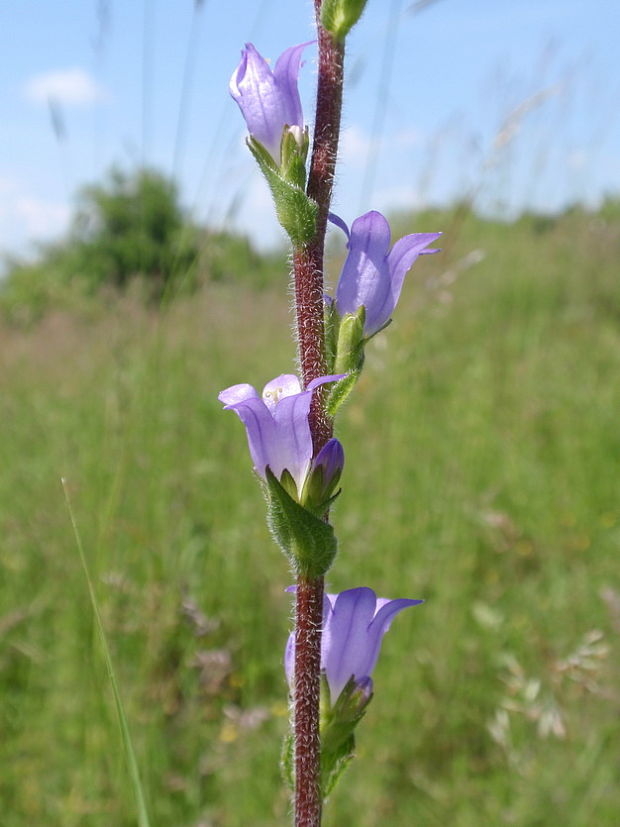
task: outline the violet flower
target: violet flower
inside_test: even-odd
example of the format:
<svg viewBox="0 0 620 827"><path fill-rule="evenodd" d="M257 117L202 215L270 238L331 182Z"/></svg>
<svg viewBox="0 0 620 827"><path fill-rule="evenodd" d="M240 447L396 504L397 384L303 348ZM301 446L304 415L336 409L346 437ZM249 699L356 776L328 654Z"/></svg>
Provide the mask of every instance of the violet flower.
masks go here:
<svg viewBox="0 0 620 827"><path fill-rule="evenodd" d="M284 51L277 61L273 73L269 65L252 44L248 43L242 51L242 58L229 83L230 93L239 106L251 136L264 146L279 166L280 164L280 148L284 128L288 125L298 144L302 144L304 129L303 115L297 83L302 51L308 43L291 47Z"/></svg>
<svg viewBox="0 0 620 827"><path fill-rule="evenodd" d="M387 324L398 301L405 276L419 255L435 253L436 249L424 250L426 246L436 240L442 233L418 233L407 235L398 240L390 250L390 227L385 217L377 211L371 211L354 220L350 231L345 222L331 213L330 220L344 231L348 239L347 247L349 251L341 273L336 292L336 308L341 317L348 313L355 314L361 306L365 306L365 318L364 333L367 338L373 335Z"/></svg>
<svg viewBox="0 0 620 827"><path fill-rule="evenodd" d="M267 465L279 480L286 469L291 474L300 497L307 476L312 466L313 444L308 419L313 390L319 386L340 379L341 375L320 377L310 382L306 390L302 392L297 375L280 375L265 385L261 398L253 386L246 384L237 384L222 391L217 397L226 408L234 410L245 426L251 455L255 469L262 478L266 477ZM321 464L327 463L329 469L334 470L333 454L334 446L328 447L329 443L322 449L328 453L321 458L322 451L317 457Z"/></svg>
<svg viewBox="0 0 620 827"><path fill-rule="evenodd" d="M419 604L424 601L403 598L392 600L377 597L372 588L360 587L344 591L338 594L326 594L324 598L321 668L325 673L330 692L331 706L335 704L340 694L352 677L355 681L356 689L368 698L372 692L371 674L377 662L383 637L395 616L405 608ZM293 686L294 672L294 653L295 647L294 634L290 634L285 653L285 669L289 686ZM292 586L287 591L294 591L296 587Z"/></svg>

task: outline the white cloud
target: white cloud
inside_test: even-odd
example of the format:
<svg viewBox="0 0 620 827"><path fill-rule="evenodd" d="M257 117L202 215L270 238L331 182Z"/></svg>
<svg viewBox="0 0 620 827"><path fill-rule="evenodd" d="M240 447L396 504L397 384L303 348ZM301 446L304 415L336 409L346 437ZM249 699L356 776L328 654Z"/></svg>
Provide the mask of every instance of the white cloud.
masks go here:
<svg viewBox="0 0 620 827"><path fill-rule="evenodd" d="M25 183L13 178L0 175L0 256L9 252L19 255L26 253L32 241L44 241L52 239L67 230L71 214L70 204L63 201L42 197L31 191Z"/></svg>
<svg viewBox="0 0 620 827"><path fill-rule="evenodd" d="M46 103L50 100L66 105L88 105L105 99L108 95L106 90L87 72L80 68L76 67L71 69L52 71L34 76L26 83L24 90L27 97L31 100L38 103Z"/></svg>
<svg viewBox="0 0 620 827"><path fill-rule="evenodd" d="M21 220L26 234L39 240L56 236L65 230L68 224L71 212L69 207L66 203L43 200L32 196L23 195L17 198L14 207L16 214Z"/></svg>

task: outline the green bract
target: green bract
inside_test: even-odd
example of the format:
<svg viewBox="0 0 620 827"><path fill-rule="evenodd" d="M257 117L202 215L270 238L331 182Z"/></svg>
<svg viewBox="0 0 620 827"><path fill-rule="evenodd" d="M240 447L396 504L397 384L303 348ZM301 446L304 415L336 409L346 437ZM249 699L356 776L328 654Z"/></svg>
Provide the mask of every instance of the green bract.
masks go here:
<svg viewBox="0 0 620 827"><path fill-rule="evenodd" d="M285 180L303 189L306 182L306 161L309 144L309 137L307 127L303 132L298 128L292 129L287 127L283 132L281 143L281 160L280 173Z"/></svg>
<svg viewBox="0 0 620 827"><path fill-rule="evenodd" d="M299 147L292 133L285 131L282 143L282 167L278 168L272 157L262 144L252 137L247 138L247 143L270 187L278 220L289 236L294 247L298 247L311 241L316 232L316 220L318 209L316 202L307 196L303 188L305 184L305 155L303 147Z"/></svg>
<svg viewBox="0 0 620 827"><path fill-rule="evenodd" d="M360 376L364 361L364 348L365 342L364 333L365 309L362 305L355 314L345 314L337 325L338 316L336 312L332 310L329 315L329 328L333 351L333 367L339 366L338 372L346 374L344 378L333 386L327 396L326 407L328 414L334 417L340 407L350 394Z"/></svg>
<svg viewBox="0 0 620 827"><path fill-rule="evenodd" d="M266 475L268 490L268 525L276 541L289 559L297 575L313 579L323 576L331 566L337 550L337 542L333 527L294 500L286 489L277 479L267 466Z"/></svg>
<svg viewBox="0 0 620 827"><path fill-rule="evenodd" d="M346 36L350 30L360 18L365 8L366 0L324 0L321 9L321 23L336 39L342 41Z"/></svg>
<svg viewBox="0 0 620 827"><path fill-rule="evenodd" d="M321 788L324 799L331 792L343 771L354 756L355 744L355 728L364 715L373 696L371 686L359 687L352 677L341 693L333 707L323 704L320 727L321 739ZM324 676L321 694L323 698L329 697L329 690Z"/></svg>

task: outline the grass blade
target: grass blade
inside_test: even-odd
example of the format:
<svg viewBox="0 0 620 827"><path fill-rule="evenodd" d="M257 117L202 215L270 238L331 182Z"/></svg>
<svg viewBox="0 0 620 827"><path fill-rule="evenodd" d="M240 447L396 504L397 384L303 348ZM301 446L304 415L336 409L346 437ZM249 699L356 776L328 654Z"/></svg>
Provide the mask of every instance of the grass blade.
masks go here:
<svg viewBox="0 0 620 827"><path fill-rule="evenodd" d="M86 580L94 616L103 652L105 663L112 689L123 746L136 802L139 827L150 827L150 823L147 810L137 762L129 728L106 636L101 617L93 584L88 567L75 516L70 499L65 478L61 478L65 498L82 566Z"/></svg>

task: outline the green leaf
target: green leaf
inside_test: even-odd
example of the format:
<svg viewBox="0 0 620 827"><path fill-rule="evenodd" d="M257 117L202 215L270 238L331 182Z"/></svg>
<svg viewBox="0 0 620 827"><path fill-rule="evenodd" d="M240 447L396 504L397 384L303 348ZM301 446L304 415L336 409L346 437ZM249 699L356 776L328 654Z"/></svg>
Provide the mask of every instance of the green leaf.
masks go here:
<svg viewBox="0 0 620 827"><path fill-rule="evenodd" d="M268 466L266 476L269 494L268 501L268 524L275 540L289 558L297 574L310 578L322 577L331 566L337 550L337 542L332 526L296 502L277 479Z"/></svg>
<svg viewBox="0 0 620 827"><path fill-rule="evenodd" d="M293 246L298 247L311 241L316 233L316 222L318 210L318 206L315 201L307 196L303 188L283 177L271 156L261 143L251 137L246 140L249 147L266 179L271 191L274 202L278 220L289 236ZM294 178L299 176L299 172L294 165L289 164L288 169L290 175Z"/></svg>

